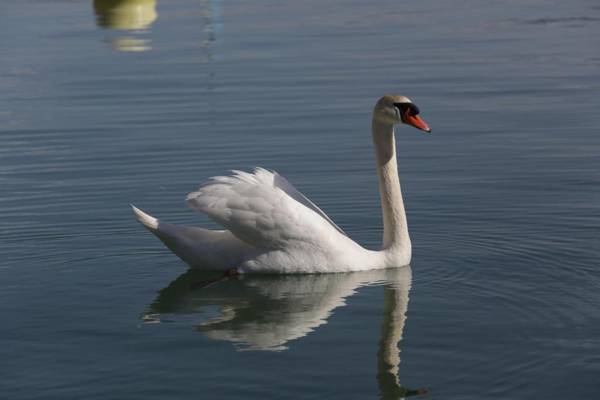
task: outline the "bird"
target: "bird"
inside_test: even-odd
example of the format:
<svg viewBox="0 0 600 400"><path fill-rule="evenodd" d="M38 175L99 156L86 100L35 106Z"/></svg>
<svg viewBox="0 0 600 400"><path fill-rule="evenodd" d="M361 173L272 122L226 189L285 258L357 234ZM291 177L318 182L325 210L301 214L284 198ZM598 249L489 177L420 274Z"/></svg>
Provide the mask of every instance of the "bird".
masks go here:
<svg viewBox="0 0 600 400"><path fill-rule="evenodd" d="M368 249L355 242L318 207L277 172L258 167L251 172L233 170L230 175L212 177L197 190L187 195L186 202L191 209L205 214L225 229L217 230L174 225L162 221L131 205L135 218L163 242L167 247L192 268L223 272L227 275L254 273L292 274L297 273L336 273L406 266L411 262L412 250L398 172L395 139L395 126L401 124L409 125L427 133L432 130L421 117L419 108L407 97L399 95L385 95L375 103L372 119L372 139L374 147L383 221L383 241L379 249Z"/></svg>

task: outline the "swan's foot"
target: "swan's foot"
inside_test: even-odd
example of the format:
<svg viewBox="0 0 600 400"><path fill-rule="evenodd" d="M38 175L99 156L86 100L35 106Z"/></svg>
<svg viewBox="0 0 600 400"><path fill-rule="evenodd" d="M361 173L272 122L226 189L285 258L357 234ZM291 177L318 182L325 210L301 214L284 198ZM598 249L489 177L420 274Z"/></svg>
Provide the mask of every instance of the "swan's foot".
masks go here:
<svg viewBox="0 0 600 400"><path fill-rule="evenodd" d="M226 270L223 275L223 277L235 277L239 275L241 275L240 274L237 268L232 268L227 270Z"/></svg>
<svg viewBox="0 0 600 400"><path fill-rule="evenodd" d="M404 397L415 396L423 396L428 394L428 390L423 388L419 388L421 389L412 390L408 390L408 388L404 394Z"/></svg>
<svg viewBox="0 0 600 400"><path fill-rule="evenodd" d="M239 271L235 267L227 270L217 277L215 278L190 284L190 289L193 290L201 288L205 288L219 282L230 278L234 278L240 275Z"/></svg>

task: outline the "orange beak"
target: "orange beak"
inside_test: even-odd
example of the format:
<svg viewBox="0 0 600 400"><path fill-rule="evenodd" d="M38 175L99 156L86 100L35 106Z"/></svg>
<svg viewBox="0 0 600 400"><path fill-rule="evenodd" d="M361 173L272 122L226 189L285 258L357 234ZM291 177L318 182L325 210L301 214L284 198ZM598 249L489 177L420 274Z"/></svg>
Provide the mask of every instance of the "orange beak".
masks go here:
<svg viewBox="0 0 600 400"><path fill-rule="evenodd" d="M428 126L426 122L417 115L405 115L405 119L404 120L406 124L413 126L416 128L426 132L429 133L431 132L431 128Z"/></svg>

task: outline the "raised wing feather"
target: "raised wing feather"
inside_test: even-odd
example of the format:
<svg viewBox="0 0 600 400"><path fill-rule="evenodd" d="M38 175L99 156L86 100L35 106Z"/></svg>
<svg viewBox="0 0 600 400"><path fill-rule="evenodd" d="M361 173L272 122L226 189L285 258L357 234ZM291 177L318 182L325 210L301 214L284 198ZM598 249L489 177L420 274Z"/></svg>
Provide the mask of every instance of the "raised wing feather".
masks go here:
<svg viewBox="0 0 600 400"><path fill-rule="evenodd" d="M187 196L187 204L193 209L204 213L229 230L238 238L254 246L266 248L283 248L293 242L318 245L324 235L346 234L326 216L324 212L304 196L279 174L258 167L253 173L234 171L232 176L217 176Z"/></svg>

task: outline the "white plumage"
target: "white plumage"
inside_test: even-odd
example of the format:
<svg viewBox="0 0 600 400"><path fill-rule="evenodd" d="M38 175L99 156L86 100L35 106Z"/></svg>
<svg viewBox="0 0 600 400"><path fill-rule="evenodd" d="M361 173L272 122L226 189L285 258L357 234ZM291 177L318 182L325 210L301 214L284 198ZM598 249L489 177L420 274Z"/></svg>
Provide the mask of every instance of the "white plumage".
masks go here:
<svg viewBox="0 0 600 400"><path fill-rule="evenodd" d="M375 252L364 249L350 239L315 205L278 174L258 167L253 173L234 171L232 175L214 177L196 191L187 195L187 203L191 208L207 215L226 229L220 231L183 227L163 223L134 207L134 211L139 220L162 240L172 250L191 266L205 269L222 270L237 268L244 272L304 273L353 271L373 268L366 256L377 258Z"/></svg>

